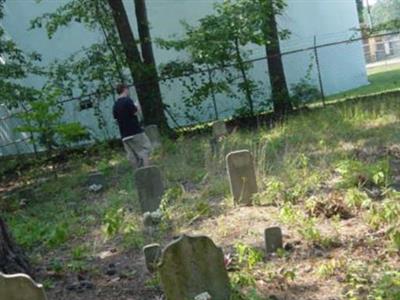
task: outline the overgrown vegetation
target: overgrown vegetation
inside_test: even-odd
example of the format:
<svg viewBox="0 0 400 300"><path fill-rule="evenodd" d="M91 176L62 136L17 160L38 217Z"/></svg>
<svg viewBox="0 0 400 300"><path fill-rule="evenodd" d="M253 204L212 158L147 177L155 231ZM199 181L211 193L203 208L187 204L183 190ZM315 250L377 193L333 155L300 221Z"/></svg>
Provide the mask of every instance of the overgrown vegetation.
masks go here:
<svg viewBox="0 0 400 300"><path fill-rule="evenodd" d="M83 271L96 280L102 278L96 257L108 249L113 249L118 257L125 255L141 256L140 247L146 243L155 242L167 243L172 235L184 232L193 234L206 233L230 255L228 266L234 290L234 299L258 299L286 297L292 299L311 297L323 299L322 286L329 289L329 296L347 299L399 299L398 256L400 247L399 220L400 208L397 187L400 137L397 133L399 129L400 108L396 99L386 98L379 102L367 101L350 104L345 103L293 116L284 124L256 130L240 130L221 141L220 150L217 154L211 152L207 137L183 137L175 141L165 140L162 148L153 154L152 160L162 168L168 188L162 206L164 217L158 233L151 235L143 231L132 174L122 152L101 148L102 160L83 155L71 160L59 172L58 178L39 179L44 173L33 170L23 176L25 187L2 195L1 205L17 241L27 249L37 265L43 265L66 278ZM254 155L260 192L254 199L254 207L240 208L232 205L225 169L225 154L236 149L249 149ZM266 258L263 252L263 230L271 224L280 224L284 232L285 246L276 256ZM100 169L107 177L107 188L96 195L88 191L86 183L89 172ZM153 284L142 284L157 294L159 282L145 275L145 281ZM49 294L57 289L57 279L40 272L42 280L51 279ZM312 287L305 290L297 289L306 281ZM50 250L53 254L50 260L45 254Z"/></svg>

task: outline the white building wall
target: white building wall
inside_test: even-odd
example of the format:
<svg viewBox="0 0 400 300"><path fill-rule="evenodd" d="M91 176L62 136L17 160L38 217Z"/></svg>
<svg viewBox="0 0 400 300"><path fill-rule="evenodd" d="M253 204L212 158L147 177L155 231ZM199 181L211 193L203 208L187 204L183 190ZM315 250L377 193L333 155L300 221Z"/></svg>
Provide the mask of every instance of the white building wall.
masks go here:
<svg viewBox="0 0 400 300"><path fill-rule="evenodd" d="M346 40L356 35L353 29L358 27L357 9L354 0L287 0L288 6L283 15L279 17L279 27L291 31L290 39L281 42L282 52L311 47L316 35L318 45ZM46 65L56 59L63 60L83 47L88 46L102 38L100 33L89 31L79 24L73 24L67 28L60 29L50 41L44 30L28 30L30 20L44 13L53 11L69 0L45 0L38 3L34 0L15 1L9 0L6 4L6 15L2 24L10 36L26 51L36 51L42 54L43 58L42 64ZM364 57L361 41L348 44L344 44L318 49L324 88L327 95L358 87L367 83ZM151 22L152 38L173 38L174 35L179 37L184 33L180 21L184 20L193 24L200 18L213 11L213 0L147 0L149 18ZM92 109L80 112L76 102L69 102L66 106L65 119L79 121L96 135L104 138L117 137L118 131L111 117L112 100L108 99L101 104L108 127L104 130L99 129ZM289 86L305 76L307 68L314 60L312 51L303 52L284 56L284 67ZM187 122L182 114L182 86L178 83L170 85L161 84L164 101L171 105L171 109L181 125ZM266 61L255 62L251 76L262 84L261 95L258 99L264 100L270 95ZM218 108L222 117L229 117L240 105L238 101L217 94ZM182 58L182 54L156 48L155 53L157 63L165 63L178 58ZM124 0L127 12L131 19L131 24L137 33L135 24L133 0ZM213 119L214 115L210 102L204 105L209 108L207 113L198 115L201 121ZM265 48L254 46L251 59L265 56ZM28 78L24 83L38 87L44 82L42 78ZM312 80L317 86L317 76L315 64L312 70ZM0 146L3 142L3 137L0 137ZM5 125L0 121L0 127Z"/></svg>

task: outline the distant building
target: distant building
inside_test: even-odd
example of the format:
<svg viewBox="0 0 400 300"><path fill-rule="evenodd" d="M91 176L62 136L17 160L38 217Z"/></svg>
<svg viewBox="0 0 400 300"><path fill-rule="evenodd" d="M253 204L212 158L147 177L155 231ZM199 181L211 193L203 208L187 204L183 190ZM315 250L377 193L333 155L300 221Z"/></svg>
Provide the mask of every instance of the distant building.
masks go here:
<svg viewBox="0 0 400 300"><path fill-rule="evenodd" d="M315 63L314 50L308 49L314 45L315 38L317 45L331 44L318 50L324 92L328 95L359 87L368 83L366 73L362 42L343 43L355 35L354 29L359 27L356 1L338 1L310 0L306 1L288 0L285 12L279 19L279 27L290 30L292 36L287 40L281 42L282 51L286 52L299 49L309 50L283 56L286 77L289 85L297 82L305 76L308 68L312 63L311 78L313 84L318 85L318 78ZM10 36L26 51L37 51L43 55L43 64L47 64L57 58L64 59L81 48L102 38L101 33L88 31L79 24L74 24L70 27L61 29L51 41L43 30L28 31L30 20L44 13L52 11L69 0L44 0L37 4L35 0L26 0L22 1L6 1L6 15L2 25ZM175 34L179 36L184 32L179 20L184 19L192 23L214 10L212 1L175 0L161 1L148 0L147 5L153 38L167 38ZM98 128L92 108L82 110L80 103L72 102L65 104L66 109L65 120L78 120L90 130L97 138L104 139L118 136L118 132L111 116L112 99L102 99L101 108L107 122L104 130ZM17 139L21 139L21 134L12 133L16 119L11 124L0 120L0 156L21 151L32 151L32 147L26 143L1 147ZM162 84L163 100L172 107L172 112L180 124L190 123L181 113L183 104L181 100L182 87L176 84L172 87ZM250 76L262 83L264 95L259 98L265 100L271 92L267 78L267 67L266 60L255 62ZM218 95L217 101L221 117L230 117L240 105L225 97ZM158 63L165 63L177 58L177 53L156 48L155 55ZM133 0L126 0L125 4L131 19L131 24L135 28ZM252 59L265 56L265 47L253 47ZM24 83L35 86L40 86L44 80L39 78L28 78ZM214 119L211 108L209 113L199 115L199 120L204 121ZM0 109L0 119L8 113Z"/></svg>

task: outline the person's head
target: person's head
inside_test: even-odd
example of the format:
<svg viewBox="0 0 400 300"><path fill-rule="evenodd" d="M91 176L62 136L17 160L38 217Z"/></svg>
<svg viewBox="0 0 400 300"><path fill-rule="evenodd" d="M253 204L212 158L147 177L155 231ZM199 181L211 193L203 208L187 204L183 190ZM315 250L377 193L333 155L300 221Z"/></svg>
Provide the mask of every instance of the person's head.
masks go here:
<svg viewBox="0 0 400 300"><path fill-rule="evenodd" d="M116 88L116 91L118 95L123 96L128 96L129 94L129 89L127 85L123 84L118 84Z"/></svg>

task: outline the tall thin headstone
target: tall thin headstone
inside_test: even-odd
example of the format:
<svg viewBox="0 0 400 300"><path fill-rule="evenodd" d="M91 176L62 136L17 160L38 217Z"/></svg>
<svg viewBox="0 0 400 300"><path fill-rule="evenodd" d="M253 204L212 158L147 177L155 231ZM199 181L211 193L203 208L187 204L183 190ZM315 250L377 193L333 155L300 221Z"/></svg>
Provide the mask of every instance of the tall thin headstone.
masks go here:
<svg viewBox="0 0 400 300"><path fill-rule="evenodd" d="M161 146L161 136L158 128L157 125L149 125L145 127L145 132L149 139L151 143L153 148L155 149Z"/></svg>
<svg viewBox="0 0 400 300"><path fill-rule="evenodd" d="M251 205L252 203L252 196L258 192L256 177L253 160L251 153L247 150L242 150L229 153L226 158L227 167L231 190L234 201L236 204Z"/></svg>
<svg viewBox="0 0 400 300"><path fill-rule="evenodd" d="M42 285L36 284L28 275L22 274L7 275L0 273L0 299L3 300L46 300L46 296Z"/></svg>
<svg viewBox="0 0 400 300"><path fill-rule="evenodd" d="M167 300L188 299L194 299L201 294L209 293L211 299L226 300L230 300L230 287L229 278L224 263L224 256L222 250L216 246L212 240L205 236L192 237L183 235L168 245L163 251L160 263L158 267L163 288Z"/></svg>
<svg viewBox="0 0 400 300"><path fill-rule="evenodd" d="M155 211L159 208L162 197L164 193L164 185L163 180L160 169L154 165L149 167L141 168L137 169L134 175L136 187L138 191L139 201L141 206L142 212L151 212Z"/></svg>

